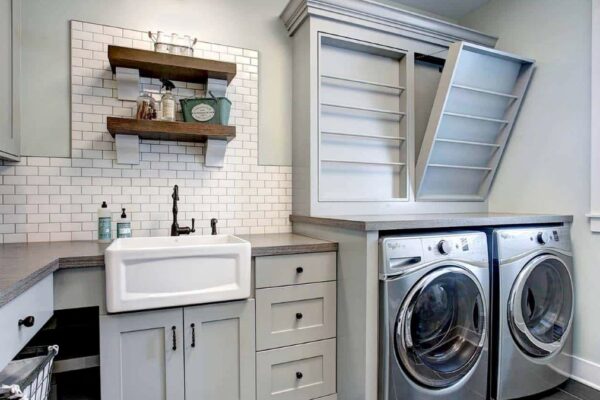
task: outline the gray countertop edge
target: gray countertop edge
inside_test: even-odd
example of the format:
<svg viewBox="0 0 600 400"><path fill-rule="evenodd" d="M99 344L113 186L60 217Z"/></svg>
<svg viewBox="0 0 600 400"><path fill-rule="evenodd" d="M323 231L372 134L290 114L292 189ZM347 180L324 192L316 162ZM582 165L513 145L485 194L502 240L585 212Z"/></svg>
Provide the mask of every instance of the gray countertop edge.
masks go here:
<svg viewBox="0 0 600 400"><path fill-rule="evenodd" d="M73 269L78 268L104 267L104 254L98 254L100 255L59 257L42 266L23 278L10 285L10 287L0 291L0 307L2 307L51 274L59 270ZM296 244L265 246L252 246L252 257L282 255L315 252L326 252L338 250L338 244L334 242L328 242L319 240L315 240L321 243Z"/></svg>
<svg viewBox="0 0 600 400"><path fill-rule="evenodd" d="M290 215L290 222L295 223L307 223L361 231L382 231L405 230L474 227L490 227L511 225L558 224L570 223L574 220L572 215L513 214L483 214L479 215L443 214L437 216L429 214L422 219L415 218L409 219L395 219L391 215L388 220L383 219L377 220L362 219L355 217L315 217L300 215Z"/></svg>

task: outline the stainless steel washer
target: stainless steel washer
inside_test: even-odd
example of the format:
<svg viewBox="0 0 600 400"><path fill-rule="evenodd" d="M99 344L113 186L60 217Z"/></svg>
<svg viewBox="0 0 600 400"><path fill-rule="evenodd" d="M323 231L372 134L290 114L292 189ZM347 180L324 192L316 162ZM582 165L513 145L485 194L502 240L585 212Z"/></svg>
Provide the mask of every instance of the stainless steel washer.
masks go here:
<svg viewBox="0 0 600 400"><path fill-rule="evenodd" d="M487 394L488 370L488 334L489 273L487 241L484 233L467 232L382 238L380 244L380 400L429 399L485 399Z"/></svg>
<svg viewBox="0 0 600 400"><path fill-rule="evenodd" d="M493 231L494 266L498 284L497 293L498 344L495 359L496 379L491 396L498 399L511 399L537 394L558 386L570 377L571 367L570 355L572 348L572 327L574 300L572 275L573 265L569 228L565 227L543 227L537 228L503 229Z"/></svg>

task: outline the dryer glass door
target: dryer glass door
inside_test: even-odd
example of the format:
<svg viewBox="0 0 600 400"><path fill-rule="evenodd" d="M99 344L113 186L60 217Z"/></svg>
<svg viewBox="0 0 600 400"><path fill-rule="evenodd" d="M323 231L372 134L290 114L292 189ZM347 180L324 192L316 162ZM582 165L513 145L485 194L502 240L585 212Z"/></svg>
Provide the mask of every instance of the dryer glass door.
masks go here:
<svg viewBox="0 0 600 400"><path fill-rule="evenodd" d="M513 286L508 305L510 328L513 337L522 350L532 357L545 357L555 353L561 349L568 331L572 322L573 306L573 287L569 270L561 259L552 255L541 255L529 262L519 274Z"/></svg>
<svg viewBox="0 0 600 400"><path fill-rule="evenodd" d="M466 269L458 266L447 266L434 270L426 275L411 289L399 311L396 324L396 353L405 371L419 384L434 388L441 388L450 386L467 374L477 362L484 347L487 321L483 290L476 277Z"/></svg>

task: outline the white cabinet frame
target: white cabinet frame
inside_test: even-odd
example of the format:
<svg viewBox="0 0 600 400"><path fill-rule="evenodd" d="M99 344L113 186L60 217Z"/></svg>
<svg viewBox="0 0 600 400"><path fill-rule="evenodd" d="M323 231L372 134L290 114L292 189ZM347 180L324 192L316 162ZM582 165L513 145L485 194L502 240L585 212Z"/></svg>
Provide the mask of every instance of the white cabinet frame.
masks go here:
<svg viewBox="0 0 600 400"><path fill-rule="evenodd" d="M590 219L590 227L592 232L600 232L600 112L599 114L600 106L600 0L592 0L592 27L591 60L591 163L590 190L591 194L590 211L587 215Z"/></svg>

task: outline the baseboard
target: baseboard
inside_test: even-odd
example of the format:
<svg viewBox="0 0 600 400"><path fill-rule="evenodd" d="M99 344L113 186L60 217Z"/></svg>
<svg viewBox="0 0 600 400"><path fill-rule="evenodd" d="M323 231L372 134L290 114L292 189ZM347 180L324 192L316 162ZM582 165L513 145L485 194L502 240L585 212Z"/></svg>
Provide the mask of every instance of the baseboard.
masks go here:
<svg viewBox="0 0 600 400"><path fill-rule="evenodd" d="M595 363L573 355L571 355L572 363L572 371L571 378L579 382L600 391L600 364Z"/></svg>

